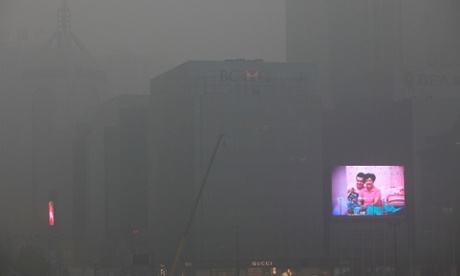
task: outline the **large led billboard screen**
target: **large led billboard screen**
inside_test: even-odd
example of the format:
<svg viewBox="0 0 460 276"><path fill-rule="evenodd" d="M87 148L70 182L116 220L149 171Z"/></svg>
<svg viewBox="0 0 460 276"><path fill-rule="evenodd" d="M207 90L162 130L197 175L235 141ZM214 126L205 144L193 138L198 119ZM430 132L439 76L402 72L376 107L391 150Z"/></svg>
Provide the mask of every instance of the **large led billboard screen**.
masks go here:
<svg viewBox="0 0 460 276"><path fill-rule="evenodd" d="M335 216L387 216L402 215L404 211L406 199L405 195L404 166L337 166L332 168L331 173L332 215Z"/></svg>

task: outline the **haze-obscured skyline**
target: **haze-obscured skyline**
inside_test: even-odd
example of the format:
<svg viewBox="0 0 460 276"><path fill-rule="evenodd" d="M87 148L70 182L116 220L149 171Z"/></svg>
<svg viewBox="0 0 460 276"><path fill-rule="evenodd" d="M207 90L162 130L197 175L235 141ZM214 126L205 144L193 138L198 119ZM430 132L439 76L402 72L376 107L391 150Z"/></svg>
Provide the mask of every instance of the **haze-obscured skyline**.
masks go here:
<svg viewBox="0 0 460 276"><path fill-rule="evenodd" d="M262 59L269 61L285 61L285 2L277 0L234 0L230 1L218 0L134 0L130 1L108 0L67 0L66 3L72 13L71 28L91 53L96 56L110 53L116 50L127 50L135 54L157 57L164 63L177 65L188 60L219 60L235 58ZM27 30L29 41L35 40L38 32L49 36L56 28L56 13L63 0L0 0L0 20L1 30L8 32L10 40L15 40L19 30Z"/></svg>

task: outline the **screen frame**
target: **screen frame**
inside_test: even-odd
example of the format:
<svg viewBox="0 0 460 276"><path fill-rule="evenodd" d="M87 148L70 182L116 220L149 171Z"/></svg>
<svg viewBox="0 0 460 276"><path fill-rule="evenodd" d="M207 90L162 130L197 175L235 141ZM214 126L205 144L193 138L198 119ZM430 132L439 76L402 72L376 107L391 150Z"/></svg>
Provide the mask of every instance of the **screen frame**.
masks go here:
<svg viewBox="0 0 460 276"><path fill-rule="evenodd" d="M407 169L406 166L400 164L390 165L335 165L330 167L329 174L329 190L327 203L329 207L327 209L330 217L334 219L349 218L364 218L368 217L379 218L386 218L393 217L402 218L406 217L408 205ZM367 214L349 211L347 188L356 182L356 176L358 172L368 173L372 173L376 175L375 184L381 191L383 201L381 210L373 207L371 208L376 211L369 210ZM388 204L388 200L391 200L392 204Z"/></svg>

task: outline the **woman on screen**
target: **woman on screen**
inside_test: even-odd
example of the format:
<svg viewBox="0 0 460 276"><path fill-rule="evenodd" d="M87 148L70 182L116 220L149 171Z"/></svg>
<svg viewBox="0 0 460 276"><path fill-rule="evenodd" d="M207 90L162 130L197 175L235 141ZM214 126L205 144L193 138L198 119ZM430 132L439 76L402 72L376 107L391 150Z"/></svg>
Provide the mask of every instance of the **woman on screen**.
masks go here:
<svg viewBox="0 0 460 276"><path fill-rule="evenodd" d="M382 197L380 189L376 188L374 184L376 178L375 174L371 173L367 173L364 178L365 180L365 188L360 190L359 195L359 200L358 200L364 207L369 208L369 206L373 206L381 208L383 207L382 201Z"/></svg>

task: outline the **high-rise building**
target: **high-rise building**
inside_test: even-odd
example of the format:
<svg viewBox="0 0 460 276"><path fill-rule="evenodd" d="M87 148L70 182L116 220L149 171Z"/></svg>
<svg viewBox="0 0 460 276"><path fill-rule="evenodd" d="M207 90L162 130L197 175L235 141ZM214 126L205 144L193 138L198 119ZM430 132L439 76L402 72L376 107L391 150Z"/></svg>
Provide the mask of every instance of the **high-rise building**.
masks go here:
<svg viewBox="0 0 460 276"><path fill-rule="evenodd" d="M402 4L400 0L382 1L367 1L361 0L341 1L289 0L286 4L287 40L287 62L310 62L320 65L322 70L327 71L332 81L344 79L371 72L377 69L391 66L403 62Z"/></svg>
<svg viewBox="0 0 460 276"><path fill-rule="evenodd" d="M323 93L328 93L334 89L333 83L385 70L390 71L395 67L401 65L459 65L460 57L457 50L460 45L460 39L457 33L460 22L458 15L460 4L454 0L431 1L397 0L384 1L352 0L347 1L333 0L287 0L286 5L286 16L287 62L308 62L316 65L319 73L320 88Z"/></svg>
<svg viewBox="0 0 460 276"><path fill-rule="evenodd" d="M83 148L77 153L85 161L83 165L88 168L85 207L82 216L86 220L82 232L88 233L85 237L92 260L99 260L104 268L108 271L122 271L131 269L131 255L136 254L150 254L153 250L149 243L149 223L150 211L148 178L149 174L148 151L148 115L149 99L148 95L120 95L98 106L97 111L91 114L81 129L86 131L77 142Z"/></svg>
<svg viewBox="0 0 460 276"><path fill-rule="evenodd" d="M30 40L27 31L18 34L18 41L14 45L7 36L0 39L2 66L0 72L3 81L1 92L2 119L0 126L2 132L1 145L1 180L14 204L7 204L8 212L15 219L10 221L10 229L23 239L42 246L53 255L50 260L54 266L64 265L59 259L58 239L66 249L67 255L79 256L76 249L88 236L87 227L88 179L89 169L86 158L89 149L85 143L88 130L80 123L91 110L96 107L105 91L106 85L105 75L90 54L71 29L71 12L63 0L57 11L57 28L45 42L41 39L36 41ZM54 226L49 225L47 216L48 203L52 199L55 213ZM77 257L65 265L75 266L82 259L75 261ZM22 242L14 241L14 247L19 247ZM47 34L40 33L40 38Z"/></svg>
<svg viewBox="0 0 460 276"><path fill-rule="evenodd" d="M86 235L85 224L88 178L88 168L84 159L85 146L82 142L87 131L79 125L90 111L96 107L105 91L105 73L99 69L97 64L91 55L71 29L71 13L64 0L57 11L57 29L42 46L36 50L29 60L22 73L20 89L26 96L20 100L23 123L26 127L28 135L22 143L29 147L27 164L31 167L27 173L33 194L31 200L31 209L38 213L40 212L39 206L46 200L49 193L54 192L59 199L55 207L60 210L56 218L56 226L69 237L73 239L84 239ZM42 220L34 214L36 222L39 226Z"/></svg>
<svg viewBox="0 0 460 276"><path fill-rule="evenodd" d="M411 31L421 32L424 36L423 44L425 51L424 53L426 58L425 64L429 66L437 65L438 66L460 66L460 54L458 50L460 46L460 36L457 34L460 27L460 19L458 15L460 12L460 2L455 0L427 1L421 3L415 2L411 7L411 11L423 8L423 15L422 20L417 29L415 26ZM419 62L413 61L409 64L419 65ZM408 55L412 48L406 49Z"/></svg>
<svg viewBox="0 0 460 276"><path fill-rule="evenodd" d="M310 65L299 63L274 63L257 60L228 60L224 61L193 61L185 63L151 80L151 174L153 214L152 229L154 236L155 253L158 264L172 265L175 256L181 256L179 267L183 267L184 261L195 269L206 265L206 269L244 269L249 276L253 273L269 273L270 269L276 269L280 272L289 268L296 270L307 267L320 267L318 260L323 254L323 198L321 144L321 105L316 89L315 69ZM177 250L183 236L188 236L184 251Z"/></svg>
<svg viewBox="0 0 460 276"><path fill-rule="evenodd" d="M324 107L330 107L332 102L329 97L334 82L352 78L384 69L387 69L396 64L404 63L403 46L404 46L402 16L403 5L401 0L379 1L355 0L345 1L329 0L325 1L317 0L287 0L286 5L286 16L287 62L306 62L315 64L318 69L319 88L324 98Z"/></svg>
<svg viewBox="0 0 460 276"><path fill-rule="evenodd" d="M383 256L395 256L394 269L409 271L418 269L430 275L440 271L454 271L456 245L452 241L453 222L458 216L455 211L457 204L452 196L458 188L444 179L457 179L457 174L450 167L458 163L455 158L455 134L458 129L458 72L460 39L457 33L460 25L458 14L460 7L459 2L454 0L432 1L368 1L356 0L342 1L288 0L286 4L287 39L287 62L311 62L318 66L320 90L324 95L329 95L333 108L325 117L324 163L404 163L406 167L405 175L407 183L406 197L408 210L405 222L393 230L396 236L389 242L385 229L389 226L381 223L377 232L372 224L346 224L351 234L355 226L378 237L380 243L370 240L371 248L361 250L375 257L376 247L379 254L394 247L394 252L386 252ZM337 224L327 224L331 237L330 246L332 254L340 254L353 251L334 239ZM403 242L399 245L390 246L397 238ZM441 188L435 188L437 180L444 183ZM443 242L435 243L436 238Z"/></svg>

